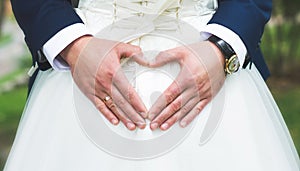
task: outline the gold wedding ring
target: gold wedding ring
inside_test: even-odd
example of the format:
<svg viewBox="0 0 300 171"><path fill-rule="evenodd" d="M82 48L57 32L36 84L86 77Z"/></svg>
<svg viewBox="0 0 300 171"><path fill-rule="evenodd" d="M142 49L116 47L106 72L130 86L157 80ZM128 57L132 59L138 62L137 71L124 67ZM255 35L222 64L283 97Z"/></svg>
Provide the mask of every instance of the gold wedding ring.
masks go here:
<svg viewBox="0 0 300 171"><path fill-rule="evenodd" d="M116 106L115 105L113 102L111 97L110 96L106 96L103 100L106 106L111 109Z"/></svg>
<svg viewBox="0 0 300 171"><path fill-rule="evenodd" d="M106 96L103 100L105 103L110 100L111 100L111 97L110 96Z"/></svg>

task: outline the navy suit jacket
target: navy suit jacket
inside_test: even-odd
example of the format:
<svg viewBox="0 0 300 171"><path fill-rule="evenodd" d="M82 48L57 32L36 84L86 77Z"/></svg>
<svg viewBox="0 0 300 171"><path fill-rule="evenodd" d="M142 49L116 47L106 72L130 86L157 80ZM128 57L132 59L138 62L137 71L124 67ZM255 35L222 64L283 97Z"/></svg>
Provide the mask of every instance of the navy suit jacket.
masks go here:
<svg viewBox="0 0 300 171"><path fill-rule="evenodd" d="M53 36L62 29L75 23L83 23L73 9L69 0L11 0L14 13L18 23L25 34L25 40L33 56L36 58L38 50ZM264 60L259 46L261 37L266 23L270 17L272 6L272 0L219 0L219 7L209 23L216 23L224 26L235 32L241 38L245 45L248 53L263 77L265 80L269 75L269 71Z"/></svg>

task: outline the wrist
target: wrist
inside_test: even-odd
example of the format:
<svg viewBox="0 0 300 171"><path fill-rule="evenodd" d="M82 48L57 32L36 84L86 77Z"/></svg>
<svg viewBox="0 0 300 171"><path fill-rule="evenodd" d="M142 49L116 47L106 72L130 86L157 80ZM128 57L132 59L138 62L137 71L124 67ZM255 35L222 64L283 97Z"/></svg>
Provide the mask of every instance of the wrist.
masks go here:
<svg viewBox="0 0 300 171"><path fill-rule="evenodd" d="M64 49L61 51L60 56L68 63L71 68L75 65L80 54L83 49L91 38L93 38L93 36L89 35L85 35L78 38L71 43Z"/></svg>
<svg viewBox="0 0 300 171"><path fill-rule="evenodd" d="M224 66L225 64L225 56L224 55L218 47L213 43L209 41L207 41L210 45L216 54L220 63L221 63L221 66Z"/></svg>
<svg viewBox="0 0 300 171"><path fill-rule="evenodd" d="M216 36L212 35L212 36L208 38L208 41L214 44L219 50L222 53L225 60L225 63L224 68L225 74L231 74L238 71L238 70L240 66L239 60L235 52L231 46L228 43Z"/></svg>

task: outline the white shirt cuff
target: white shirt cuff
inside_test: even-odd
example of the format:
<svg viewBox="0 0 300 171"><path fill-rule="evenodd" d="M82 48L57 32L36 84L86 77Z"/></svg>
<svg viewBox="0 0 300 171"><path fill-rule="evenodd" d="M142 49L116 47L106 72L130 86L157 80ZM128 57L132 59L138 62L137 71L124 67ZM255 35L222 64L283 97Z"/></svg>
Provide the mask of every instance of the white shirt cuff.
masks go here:
<svg viewBox="0 0 300 171"><path fill-rule="evenodd" d="M238 58L240 62L240 68L242 67L245 59L246 53L247 55L247 50L243 42L238 35L231 30L221 25L217 24L208 24L200 33L202 37L202 38L206 39L213 34L214 35L222 39L228 43L233 49L237 55Z"/></svg>
<svg viewBox="0 0 300 171"><path fill-rule="evenodd" d="M91 35L91 34L83 23L78 23L71 25L61 30L57 33L50 39L46 42L42 48L42 50L53 69L58 70L68 70L69 68L68 64L59 56L59 53L66 47L75 40L80 37L86 35Z"/></svg>

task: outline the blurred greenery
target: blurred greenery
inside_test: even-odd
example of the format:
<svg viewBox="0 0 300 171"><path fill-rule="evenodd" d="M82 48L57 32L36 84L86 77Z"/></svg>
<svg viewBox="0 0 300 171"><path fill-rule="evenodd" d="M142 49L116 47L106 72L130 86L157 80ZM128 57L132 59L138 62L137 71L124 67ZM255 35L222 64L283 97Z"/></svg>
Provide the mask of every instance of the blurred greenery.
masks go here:
<svg viewBox="0 0 300 171"><path fill-rule="evenodd" d="M298 69L300 64L300 38L299 33L300 24L295 24L288 22L286 24L273 26L271 25L267 25L262 41L262 49L266 60L274 76L283 76L289 73L291 73Z"/></svg>
<svg viewBox="0 0 300 171"><path fill-rule="evenodd" d="M4 0L0 0L0 37L2 33L2 26L3 22L6 9L5 6L6 1Z"/></svg>
<svg viewBox="0 0 300 171"><path fill-rule="evenodd" d="M287 75L291 76L290 73L295 73L299 71L300 65L300 16L299 5L300 7L300 1L291 1L277 0L273 0L273 10L272 17L265 30L262 41L262 49L268 64L274 76L282 77ZM292 76L297 76L297 73ZM298 79L300 78L298 75Z"/></svg>
<svg viewBox="0 0 300 171"><path fill-rule="evenodd" d="M0 77L0 85L10 81L17 77L19 75L24 73L25 72L27 71L21 68L19 69L18 69L10 73L9 73L2 77ZM0 111L1 113L1 108Z"/></svg>
<svg viewBox="0 0 300 171"><path fill-rule="evenodd" d="M300 96L300 88L299 83L295 84L290 82L290 80L285 78L272 78L267 81L274 98L278 105L290 132L293 139L298 152L299 155L300 153L300 108L299 104Z"/></svg>
<svg viewBox="0 0 300 171"><path fill-rule="evenodd" d="M300 123L299 125L300 119L300 112L299 103L300 91L300 87L294 87L296 88L285 89L287 90L273 88L272 91L273 95L277 102L285 120L288 126L290 132L292 136L297 149L298 149L298 154L300 154Z"/></svg>
<svg viewBox="0 0 300 171"><path fill-rule="evenodd" d="M12 41L12 36L9 34L0 34L0 47L6 45L10 42Z"/></svg>
<svg viewBox="0 0 300 171"><path fill-rule="evenodd" d="M11 146L16 132L16 129L18 125L25 102L27 94L27 88L28 87L24 86L3 94L1 94L0 99L0 170L2 170Z"/></svg>

